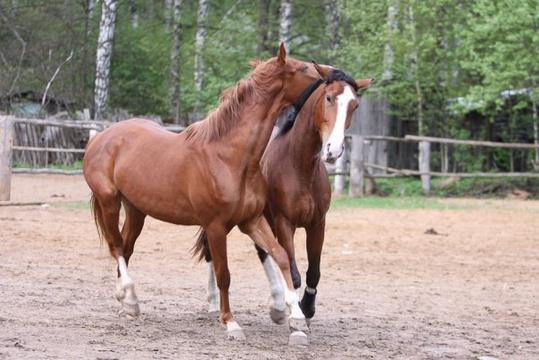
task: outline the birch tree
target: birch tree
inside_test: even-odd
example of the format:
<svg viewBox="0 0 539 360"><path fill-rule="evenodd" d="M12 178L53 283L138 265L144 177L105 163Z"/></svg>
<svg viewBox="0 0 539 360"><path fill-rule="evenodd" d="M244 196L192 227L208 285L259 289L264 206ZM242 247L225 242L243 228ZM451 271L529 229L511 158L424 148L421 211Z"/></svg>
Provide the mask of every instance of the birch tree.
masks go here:
<svg viewBox="0 0 539 360"><path fill-rule="evenodd" d="M165 0L164 13L164 19L167 30L170 31L172 26L173 6L173 1L175 0Z"/></svg>
<svg viewBox="0 0 539 360"><path fill-rule="evenodd" d="M258 28L258 36L257 53L259 56L268 51L269 50L268 43L269 18L270 4L270 0L259 0Z"/></svg>
<svg viewBox="0 0 539 360"><path fill-rule="evenodd" d="M279 37L280 41L284 43L288 51L289 50L289 46L292 17L292 0L281 0L280 14L280 18Z"/></svg>
<svg viewBox="0 0 539 360"><path fill-rule="evenodd" d="M14 18L17 16L18 4L18 0L11 0L11 17Z"/></svg>
<svg viewBox="0 0 539 360"><path fill-rule="evenodd" d="M181 0L173 0L172 25L172 38L171 57L170 80L170 94L171 102L170 106L171 110L171 116L176 124L180 124L180 94L181 90L180 85L180 49L181 51L180 33ZM187 125L186 123L181 125Z"/></svg>
<svg viewBox="0 0 539 360"><path fill-rule="evenodd" d="M336 0L330 0L325 2L326 26L326 32L329 40L328 45L328 49L330 54L329 58L331 64L335 59L337 49L340 43L339 33L340 17L338 3Z"/></svg>
<svg viewBox="0 0 539 360"><path fill-rule="evenodd" d="M117 9L117 0L102 0L102 13L97 47L96 64L94 103L95 112L94 119L103 121L108 98L110 69L111 60Z"/></svg>
<svg viewBox="0 0 539 360"><path fill-rule="evenodd" d="M384 51L382 81L391 81L393 78L393 67L395 55L394 42L394 37L396 36L398 28L398 18L397 20L400 4L400 0L392 0L391 4L388 6L387 17L387 39L384 49Z"/></svg>
<svg viewBox="0 0 539 360"><path fill-rule="evenodd" d="M131 24L133 29L134 29L138 28L139 18L137 8L137 4L136 0L129 0L129 8L131 19Z"/></svg>
<svg viewBox="0 0 539 360"><path fill-rule="evenodd" d="M423 111L423 93L421 87L419 69L419 44L417 38L417 27L414 10L415 1L411 1L411 3L407 6L410 36L411 42L410 50L411 70L414 80L414 84L417 100L417 109L416 113L418 125L418 135L422 136L425 135Z"/></svg>
<svg viewBox="0 0 539 360"><path fill-rule="evenodd" d="M204 45L207 34L207 25L206 23L208 11L208 0L199 0L199 3L197 17L197 27L195 43L195 64L194 77L195 89L199 92L202 90L204 78L204 61L203 57Z"/></svg>

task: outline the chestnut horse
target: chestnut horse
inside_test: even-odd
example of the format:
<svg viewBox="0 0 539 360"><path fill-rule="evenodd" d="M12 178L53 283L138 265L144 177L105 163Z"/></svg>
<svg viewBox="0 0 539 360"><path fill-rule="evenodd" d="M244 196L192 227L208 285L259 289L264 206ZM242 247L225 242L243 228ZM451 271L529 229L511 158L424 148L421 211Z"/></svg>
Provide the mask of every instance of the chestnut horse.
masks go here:
<svg viewBox="0 0 539 360"><path fill-rule="evenodd" d="M234 319L230 310L228 293L230 277L227 261L226 242L228 232L236 225L274 258L286 282L286 303L290 311L290 339L306 336L303 332L307 327L292 281L288 256L273 234L263 214L266 196L266 185L260 170L260 160L267 145L276 119L282 109L294 102L306 87L321 76L327 77L330 68L325 66L316 68L313 64L286 57L285 45L281 44L278 56L260 64L249 75L223 94L219 107L203 121L193 124L180 134L172 133L150 121L135 119L120 122L97 134L87 146L83 164L84 176L92 192L92 208L98 230L108 243L111 255L116 259L118 268L116 295L122 306L120 313L132 316L140 314L133 281L126 268L147 215L166 222L185 225L200 225L206 229L220 294L220 320L226 327L229 338L244 339L243 331ZM124 226L119 231L119 214L122 204L125 212Z"/></svg>
<svg viewBox="0 0 539 360"><path fill-rule="evenodd" d="M295 262L294 235L297 228L305 228L307 236L306 243L308 266L305 291L300 306L308 320L314 316L316 291L320 276L320 261L325 231L325 217L330 205L331 190L324 162L333 163L341 156L344 148L344 131L350 126L353 112L360 105L355 91L369 87L374 79L355 80L338 70L332 70L326 83L318 88L306 102L296 121L283 124L285 129L293 124L291 130L283 133L270 141L261 161L262 171L268 185L268 201L265 215L279 241L285 248L289 257L294 285L298 289L301 285L301 278ZM263 249L257 247L258 255L262 263L271 287L272 303L270 313L273 322L282 323L285 319L276 315L275 308L284 308L282 284L274 269L271 259ZM215 311L218 302L211 262L212 258L203 232L199 237L196 250L209 264L208 299L210 312Z"/></svg>

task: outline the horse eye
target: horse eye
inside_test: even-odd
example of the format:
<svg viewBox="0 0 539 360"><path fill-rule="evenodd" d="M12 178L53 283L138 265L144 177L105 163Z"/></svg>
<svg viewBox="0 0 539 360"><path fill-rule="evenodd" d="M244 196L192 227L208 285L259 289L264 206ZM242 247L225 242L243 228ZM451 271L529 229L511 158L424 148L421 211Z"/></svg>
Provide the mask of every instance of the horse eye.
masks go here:
<svg viewBox="0 0 539 360"><path fill-rule="evenodd" d="M330 95L326 95L326 100L329 102L331 102L331 96Z"/></svg>

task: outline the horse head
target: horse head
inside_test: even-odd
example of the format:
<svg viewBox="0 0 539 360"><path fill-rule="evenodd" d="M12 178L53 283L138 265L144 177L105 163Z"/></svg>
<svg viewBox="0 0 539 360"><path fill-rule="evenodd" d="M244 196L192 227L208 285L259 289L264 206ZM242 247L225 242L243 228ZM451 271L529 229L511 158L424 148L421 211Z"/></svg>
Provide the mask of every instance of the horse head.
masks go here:
<svg viewBox="0 0 539 360"><path fill-rule="evenodd" d="M340 70L334 70L330 74L325 87L322 101L319 102L319 111L322 116L317 116L315 120L320 135L323 143L322 150L322 156L323 160L329 163L334 163L342 154L344 150L344 131L350 127L354 111L358 108L360 99L357 94L357 90L369 87L374 81L374 79L366 79L354 80Z"/></svg>

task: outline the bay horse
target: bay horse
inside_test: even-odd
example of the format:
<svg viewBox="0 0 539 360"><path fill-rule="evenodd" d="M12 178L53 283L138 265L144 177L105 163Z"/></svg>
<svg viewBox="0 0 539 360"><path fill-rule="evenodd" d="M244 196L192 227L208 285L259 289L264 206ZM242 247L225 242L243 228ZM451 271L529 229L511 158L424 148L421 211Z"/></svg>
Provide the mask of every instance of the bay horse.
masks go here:
<svg viewBox="0 0 539 360"><path fill-rule="evenodd" d="M203 121L193 124L179 134L169 132L153 122L140 119L133 119L116 123L94 137L88 144L83 163L83 173L92 193L91 206L99 234L106 240L111 254L117 262L118 277L115 295L121 306L120 314L137 316L140 311L133 281L128 272L128 263L147 216L175 224L201 226L206 228L209 248L213 256L213 263L220 294L220 321L225 325L228 337L232 339L245 339L243 331L234 319L230 308L228 291L230 282L226 246L227 234L236 225L274 258L286 283L285 300L291 314L289 321L291 342L307 330L307 324L299 306L299 299L294 291L288 256L273 234L263 214L266 196L265 182L260 170L260 160L268 142L278 114L297 99L305 88L321 76L328 77L330 66L318 66L288 57L282 43L277 56L259 64L249 75L223 94L219 106ZM125 212L124 226L119 231L119 215L122 204Z"/></svg>
<svg viewBox="0 0 539 360"><path fill-rule="evenodd" d="M355 93L360 89L365 89L373 83L374 79L355 80L339 70L332 70L325 84L319 87L306 102L295 122L285 122L280 134L270 141L261 161L262 172L268 185L268 199L265 215L280 243L286 249L290 262L294 287L298 289L301 285L301 279L295 259L294 234L297 228L306 228L306 247L308 258L308 268L306 276L306 286L300 306L307 319L311 319L315 312L316 289L320 278L320 262L325 232L325 220L331 199L331 189L324 162L333 163L342 155L344 148L344 131L350 126L353 112L359 105L359 99ZM255 245L270 284L272 300L270 315L275 323L283 323L285 318L277 309L285 309L283 301L283 288L270 257L263 249ZM201 232L195 250L200 260L205 259L208 264L208 290L209 312L217 311L218 301L213 274L212 258L205 235Z"/></svg>

